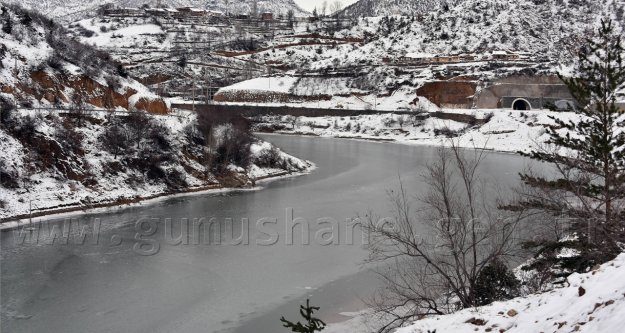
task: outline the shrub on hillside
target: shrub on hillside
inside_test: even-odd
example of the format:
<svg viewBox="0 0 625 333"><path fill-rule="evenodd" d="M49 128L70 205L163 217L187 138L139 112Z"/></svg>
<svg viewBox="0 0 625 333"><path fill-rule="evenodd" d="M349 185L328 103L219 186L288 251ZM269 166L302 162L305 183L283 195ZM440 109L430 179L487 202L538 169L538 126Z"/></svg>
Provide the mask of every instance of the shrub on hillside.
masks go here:
<svg viewBox="0 0 625 333"><path fill-rule="evenodd" d="M281 157L280 152L276 147L272 147L269 151L259 156L254 160L254 164L260 167L268 168L275 167L281 164L283 161Z"/></svg>
<svg viewBox="0 0 625 333"><path fill-rule="evenodd" d="M5 160L0 160L0 186L5 188L12 189L19 188L18 177L18 173L14 170L9 169L6 164Z"/></svg>
<svg viewBox="0 0 625 333"><path fill-rule="evenodd" d="M55 51L46 61L47 64L50 68L54 69L59 72L63 70L63 63L61 58Z"/></svg>
<svg viewBox="0 0 625 333"><path fill-rule="evenodd" d="M248 129L233 125L226 127L222 133L222 142L217 148L216 165L218 173L225 171L230 164L245 168L250 165L250 147L253 142L253 138Z"/></svg>
<svg viewBox="0 0 625 333"><path fill-rule="evenodd" d="M139 111L134 111L126 118L126 122L130 131L131 137L136 146L137 150L140 148L141 144L150 132L151 129L154 125L153 119L148 116L145 112Z"/></svg>
<svg viewBox="0 0 625 333"><path fill-rule="evenodd" d="M7 126L13 119L13 114L16 108L15 104L11 101L2 96L0 96L0 125L3 126Z"/></svg>
<svg viewBox="0 0 625 333"><path fill-rule="evenodd" d="M2 24L3 22L2 31L7 34L11 34L13 30L13 23L11 18L8 12L4 6L2 9L3 13L2 14L3 17Z"/></svg>
<svg viewBox="0 0 625 333"><path fill-rule="evenodd" d="M520 283L504 263L498 260L495 260L485 267L478 277L474 292L475 291L476 304L480 306L487 305L493 302L511 299L520 295L519 289Z"/></svg>
<svg viewBox="0 0 625 333"><path fill-rule="evenodd" d="M114 155L115 160L120 155L125 153L131 146L130 137L129 131L120 123L114 122L106 126L104 133L100 136L100 141L104 149Z"/></svg>
<svg viewBox="0 0 625 333"><path fill-rule="evenodd" d="M23 117L17 118L12 122L10 127L8 128L11 134L23 144L28 145L32 144L34 137L36 133L36 129L40 123L40 119L36 117L30 116Z"/></svg>
<svg viewBox="0 0 625 333"><path fill-rule="evenodd" d="M83 155L82 143L84 136L82 133L77 131L73 122L70 119L66 118L60 123L56 131L56 137L58 141L64 149L66 153L70 153L76 155Z"/></svg>

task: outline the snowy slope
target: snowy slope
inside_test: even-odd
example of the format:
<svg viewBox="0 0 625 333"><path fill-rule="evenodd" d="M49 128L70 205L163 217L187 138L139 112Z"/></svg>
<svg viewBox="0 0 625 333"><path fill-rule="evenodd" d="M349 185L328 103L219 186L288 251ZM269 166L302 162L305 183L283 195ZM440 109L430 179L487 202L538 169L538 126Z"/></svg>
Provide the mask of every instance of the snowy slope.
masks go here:
<svg viewBox="0 0 625 333"><path fill-rule="evenodd" d="M379 60L385 57L401 56L412 53L447 54L472 53L481 53L494 50L504 50L514 52L525 52L553 59L570 59L580 40L580 36L586 36L597 24L602 17L614 18L619 32L625 21L623 8L625 1L621 0L581 1L555 0L484 0L480 1L465 0L449 6L448 10L441 8L425 13L417 18L405 17L388 17L381 20L375 19L361 20L360 26L365 25L369 27L369 42L357 50L345 55L339 55L342 64L355 64L362 60L375 59ZM379 3L392 3L394 0L386 0ZM328 59L325 63L330 64L333 59Z"/></svg>
<svg viewBox="0 0 625 333"><path fill-rule="evenodd" d="M394 142L413 145L445 146L449 144L452 136L457 146L515 153L519 151L528 152L543 145L549 138L544 127L555 124L551 116L564 121L576 121L580 117L573 113L562 113L546 111L538 111L512 112L485 110L442 110L443 113L465 114L486 123L447 119L434 115L429 117L424 114L404 115L390 113L386 114L337 117L288 117L266 116L256 120L255 128L260 131L327 137L335 137Z"/></svg>
<svg viewBox="0 0 625 333"><path fill-rule="evenodd" d="M195 120L195 116L189 112L181 112L178 117L162 116L147 119L158 127L163 139L170 145L172 151L162 151L151 157L153 166L168 174L178 174L181 187L173 188L167 179L152 179L132 164L132 153L125 156L115 156L107 150L102 141L107 128L114 121L105 114L91 116L94 120L74 129L82 138L79 153L75 154L65 148L62 135L64 119L52 113L44 117L36 111L22 111L17 116L21 118L32 116L36 118L35 136L40 142L64 149L55 154L56 160L48 167L29 171L31 163L42 164L44 151L37 152L22 139L15 137L11 130L0 127L0 158L4 163L0 168L0 172L9 173L18 181L16 186L0 186L0 220L29 214L31 207L34 214L77 210L133 203L163 195L221 188L225 186L234 187L252 186L255 180L307 171L313 165L282 152L269 143L254 139L249 152L252 163L245 169L231 164L232 180L210 174L206 179L207 168L197 158L189 155L188 150L195 148L194 143L189 140L185 131ZM149 154L157 148L146 142L138 156ZM71 169L70 173L78 176L66 175L65 169Z"/></svg>
<svg viewBox="0 0 625 333"><path fill-rule="evenodd" d="M610 17L615 21L615 33L621 33L625 24L625 0L582 1L566 0L460 0L447 1L445 5L415 15L366 17L353 20L353 26L335 32L322 24L307 24L307 29L324 33L337 40L357 40L349 43L336 43L332 45L298 45L288 48L276 48L238 57L245 60L285 65L304 77L312 73L325 79L332 78L343 81L340 85L352 89L346 93L367 94L365 98L351 98L347 105L356 108L370 108L376 98L371 95L384 96L392 95L398 90L413 91L427 82L459 77L477 82L483 87L496 79L509 76L553 75L557 72L568 72L585 37L596 31L601 18ZM370 4L393 10L410 7L401 0L381 0ZM466 54L466 61L436 62L437 56L455 55ZM503 52L514 55L517 60L495 61L491 55ZM412 64L408 61L402 62L403 57L413 58L422 57L427 60L421 64ZM324 90L313 84L306 95L322 95ZM344 94L344 90L338 90L332 99L339 99L336 94ZM303 90L295 86L293 93L300 94ZM331 107L343 104L332 100ZM364 0L356 4L363 6L368 2ZM416 0L413 4L427 4Z"/></svg>
<svg viewBox="0 0 625 333"><path fill-rule="evenodd" d="M446 1L442 0L423 0L419 1L409 0L361 0L344 9L341 14L341 15L349 17L360 17L364 16L368 17L394 15L416 15L437 9Z"/></svg>
<svg viewBox="0 0 625 333"><path fill-rule="evenodd" d="M219 188L253 186L255 180L308 170L311 165L251 136L240 128L226 122L215 129L214 148L230 144L236 137L250 144L237 147L238 159L230 155L225 160L207 163L206 141L198 135L196 115L189 112L172 112L168 103L139 82L127 77L106 53L77 42L68 35L66 30L42 16L28 12L18 7L3 7L0 23L0 142L0 221L29 213L31 206L34 214L84 209L137 202L148 198L175 193ZM143 31L159 27L149 26L138 29Z"/></svg>
<svg viewBox="0 0 625 333"><path fill-rule="evenodd" d="M416 333L434 331L448 333L459 333L479 331L507 332L511 333L540 332L578 332L582 333L611 332L622 332L625 319L625 253L614 260L589 273L583 274L574 274L568 277L568 286L545 293L493 304L475 309L469 309L450 315L429 318L419 321L408 327L397 330L397 333ZM479 318L485 321L485 325L470 324Z"/></svg>
<svg viewBox="0 0 625 333"><path fill-rule="evenodd" d="M596 29L601 18L609 17L614 20L617 33L625 26L625 0L580 1L572 0L470 0L447 1L442 7L438 1L362 0L349 8L370 7L385 9L371 11L376 17L361 18L361 14L346 14L347 17L358 18L355 25L334 33L334 37L362 37L366 41L361 45L338 45L333 48L312 50L307 58L301 51L278 53L266 59L283 63L297 64L306 69L320 70L337 67L343 68L365 65L382 65L385 58L396 59L405 55L425 54L432 56L464 53L482 55L495 51L503 51L526 54L535 60L550 61L554 63L569 62L574 56L585 36ZM429 9L413 9L416 5ZM405 16L390 16L394 13L400 13ZM310 29L316 29L314 24Z"/></svg>
<svg viewBox="0 0 625 333"><path fill-rule="evenodd" d="M70 21L82 18L91 17L95 16L96 9L101 6L108 3L112 3L122 7L129 7L138 8L145 4L156 6L157 1L153 0L95 0L91 1L73 0L8 0L7 3L17 3L27 8L35 9L52 18L64 21ZM217 0L204 1L200 0L162 0L161 4L175 8L188 6L239 14L247 13L251 12L253 0L239 0L235 1ZM292 10L298 15L305 15L307 12L302 9L292 0L258 0L258 12L268 11L286 14L287 10Z"/></svg>
<svg viewBox="0 0 625 333"><path fill-rule="evenodd" d="M0 55L0 96L26 107L35 107L68 106L72 100L80 98L93 107L103 108L107 97L111 98L110 109L120 108L128 110L136 107L150 112L165 113L169 108L166 102L136 80L120 75L118 68L108 55L87 45L78 43L72 39L64 28L42 16L29 13L30 23L25 23L23 18L26 13L18 7L7 9L2 23L3 29L0 33L2 51ZM141 100L151 103L137 104ZM10 22L11 29L6 29Z"/></svg>

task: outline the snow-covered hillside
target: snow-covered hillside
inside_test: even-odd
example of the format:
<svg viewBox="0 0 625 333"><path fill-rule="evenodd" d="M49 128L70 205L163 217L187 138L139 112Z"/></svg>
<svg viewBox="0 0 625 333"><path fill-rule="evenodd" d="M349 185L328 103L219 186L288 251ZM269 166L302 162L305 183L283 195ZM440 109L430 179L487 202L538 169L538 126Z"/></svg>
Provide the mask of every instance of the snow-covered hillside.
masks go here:
<svg viewBox="0 0 625 333"><path fill-rule="evenodd" d="M281 36L293 34L295 29L289 27L284 19L274 26L258 25L248 20L229 18L213 18L201 19L195 18L179 19L174 17L144 16L113 16L102 15L89 19L83 19L69 24L68 29L73 36L81 42L109 52L114 60L122 64L129 74L165 96L191 95L194 86L197 91L196 98L206 101L204 87L220 87L267 73L269 68L264 62L238 58L231 55L239 53L245 54L255 49L269 48L274 35L278 41Z"/></svg>
<svg viewBox="0 0 625 333"><path fill-rule="evenodd" d="M443 0L423 0L419 1L409 0L361 0L345 8L340 14L340 15L348 17L369 17L395 15L407 15L409 16L423 14L441 7L446 2Z"/></svg>
<svg viewBox="0 0 625 333"><path fill-rule="evenodd" d="M256 180L307 171L312 165L282 152L267 142L251 138L248 144L236 147L243 156L245 165L229 159L208 163L206 149L192 131L196 120L193 114L186 112L173 116L142 117L137 115L126 118L110 117L104 113L92 115L81 124L55 114L21 110L0 126L0 220L30 214L31 208L34 215L133 203L163 195L223 188L252 186ZM227 140L236 140L231 125L225 124L215 129L214 150L219 151L230 144ZM218 167L219 163L226 163L225 168Z"/></svg>
<svg viewBox="0 0 625 333"><path fill-rule="evenodd" d="M302 172L310 169L311 164L291 156L252 136L244 119L206 119L189 112L172 112L167 102L138 82L128 77L123 69L112 62L108 54L75 41L69 37L66 30L44 17L16 6L3 6L0 21L0 180L0 221L32 212L36 215L138 202L153 197L176 193L230 187L251 187L258 179Z"/></svg>
<svg viewBox="0 0 625 333"><path fill-rule="evenodd" d="M573 113L560 113L545 111L525 111L459 110L444 110L443 112L430 115L426 113L418 114L395 114L367 115L336 117L318 117L266 116L254 120L256 131L327 137L333 137L392 142L415 145L427 145L436 146L449 144L450 137L461 147L483 149L515 153L519 151L527 152L537 148L549 139L544 126L555 125L551 117L555 117L564 121L575 121L580 117Z"/></svg>
<svg viewBox="0 0 625 333"><path fill-rule="evenodd" d="M566 287L541 294L496 303L475 309L468 309L446 316L427 318L405 328L399 329L396 333L418 333L433 332L458 333L481 331L520 333L531 332L578 332L585 333L608 332L622 332L625 315L625 254L621 254L619 257L586 274L574 274L568 277Z"/></svg>
<svg viewBox="0 0 625 333"><path fill-rule="evenodd" d="M121 7L125 7L138 8L146 4L154 7L159 3L155 0L96 0L92 1L70 0L9 0L6 2L19 4L27 8L34 9L49 17L66 22L70 22L79 19L91 17L95 16L97 8L105 4L112 3ZM189 6L191 7L214 10L236 14L247 14L251 12L253 7L253 0L240 0L236 1L224 0L212 0L208 1L194 0L163 0L159 2L163 5L176 8ZM258 0L258 12L270 11L270 12L286 14L289 10L293 10L297 15L305 15L308 13L302 9L292 0Z"/></svg>
<svg viewBox="0 0 625 333"><path fill-rule="evenodd" d="M429 82L440 81L466 81L478 86L477 91L466 92L465 97L476 96L498 79L515 76L534 77L568 72L584 39L595 31L601 19L608 17L614 21L616 34L621 33L625 25L624 0L578 1L554 0L463 0L448 2L444 5L418 15L353 18L351 27L340 29L322 22L308 24L307 29L323 34L334 43L298 43L286 48L275 42L273 47L238 55L238 59L287 67L292 72L273 74L272 82L279 82L289 76L302 77L301 82L292 86L290 103L317 104L326 107L342 106L352 109L376 109L376 100L407 93L409 103L414 104L417 90ZM376 6L388 8L402 8L402 2L387 0L376 2ZM343 87L328 95L323 84L308 84L316 79L331 82L331 87ZM216 99L220 102L255 102L246 99L228 98ZM248 93L243 89L236 93L228 87L228 96L243 96ZM260 100L260 102L285 102L283 97L276 100ZM394 110L407 108L401 102ZM525 93L517 91L508 96ZM448 87L444 91L455 90Z"/></svg>
<svg viewBox="0 0 625 333"><path fill-rule="evenodd" d="M482 1L464 0L417 16L399 17L387 17L382 20L376 19L363 19L359 25L370 26L367 35L369 42L360 48L340 56L341 64L346 65L372 59L380 61L384 57L402 56L414 53L442 54L481 53L494 50L504 50L514 52L524 52L552 59L571 59L581 39L593 30L601 18L610 17L616 22L618 31L625 25L624 0L577 1L549 0L486 0ZM392 4L393 0L378 2Z"/></svg>
<svg viewBox="0 0 625 333"><path fill-rule="evenodd" d="M526 333L530 332L561 333L578 332L585 333L622 332L625 315L625 253L585 274L574 274L568 277L568 282L564 287L540 294L531 295L472 309L468 309L448 315L427 317L403 328L398 329L395 333L468 333L473 332ZM323 332L332 333L355 332L375 332L376 322L368 312L344 315L356 318L337 324L332 324Z"/></svg>
<svg viewBox="0 0 625 333"><path fill-rule="evenodd" d="M0 33L0 96L16 105L29 108L36 107L45 107L66 108L71 105L82 108L96 108L114 110L140 110L157 113L168 113L169 104L138 82L128 77L110 58L108 54L72 40L65 29L37 13L25 11L18 7L9 8L3 6L3 14L1 19L2 29Z"/></svg>

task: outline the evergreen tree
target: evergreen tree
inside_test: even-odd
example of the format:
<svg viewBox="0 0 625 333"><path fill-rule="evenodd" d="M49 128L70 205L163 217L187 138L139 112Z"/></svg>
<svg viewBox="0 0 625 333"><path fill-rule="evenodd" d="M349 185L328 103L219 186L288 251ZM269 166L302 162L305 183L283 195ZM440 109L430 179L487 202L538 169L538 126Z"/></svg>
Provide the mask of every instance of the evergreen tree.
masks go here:
<svg viewBox="0 0 625 333"><path fill-rule="evenodd" d="M525 155L535 160L551 163L557 172L556 179L549 179L533 173L522 174L521 179L528 187L521 205L558 217L565 217L571 221L567 231L569 237L566 241L556 240L535 242L527 245L539 247L542 260L535 263L534 268L538 265L548 268L559 267L564 274L574 271L583 271L594 265L611 259L621 251L619 244L625 239L623 230L625 211L622 207L625 199L625 134L619 129L624 124L619 120L622 115L615 103L616 93L625 84L625 64L622 57L624 51L621 39L610 20L603 20L596 36L589 38L579 52L577 66L572 77L561 77L578 103L575 112L580 118L574 121L565 121L551 116L556 125L547 128L548 142L554 149L541 149ZM562 248L576 248L580 255L562 259L557 255Z"/></svg>
<svg viewBox="0 0 625 333"><path fill-rule="evenodd" d="M294 323L287 320L283 317L280 320L285 328L290 328L292 332L303 333L312 333L319 332L325 329L326 324L321 320L317 318L313 317L313 313L321 308L317 307L310 306L308 298L305 306L300 306L300 312L301 316L305 319L306 323L305 325L300 322Z"/></svg>
<svg viewBox="0 0 625 333"><path fill-rule="evenodd" d="M28 12L24 12L22 17L21 22L24 26L29 27L30 27L32 23L32 19L29 13Z"/></svg>
<svg viewBox="0 0 625 333"><path fill-rule="evenodd" d="M4 19L2 30L4 32L7 34L11 34L12 32L13 25L12 20L8 11L7 11L3 13Z"/></svg>
<svg viewBox="0 0 625 333"><path fill-rule="evenodd" d="M487 305L493 302L508 300L513 298L519 296L519 282L511 271L507 268L505 264L499 260L494 260L480 272L474 289L476 305L480 306Z"/></svg>
<svg viewBox="0 0 625 333"><path fill-rule="evenodd" d="M188 63L188 60L186 55L182 55L177 62L177 65L183 70L185 69Z"/></svg>

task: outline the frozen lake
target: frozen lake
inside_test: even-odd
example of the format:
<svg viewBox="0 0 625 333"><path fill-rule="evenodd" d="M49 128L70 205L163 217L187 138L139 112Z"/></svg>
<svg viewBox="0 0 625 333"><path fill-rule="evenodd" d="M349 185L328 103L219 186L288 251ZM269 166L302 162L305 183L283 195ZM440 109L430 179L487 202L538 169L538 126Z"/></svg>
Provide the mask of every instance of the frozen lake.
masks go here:
<svg viewBox="0 0 625 333"><path fill-rule="evenodd" d="M338 313L357 311L363 307L360 298L368 296L375 289L376 279L360 265L367 254L357 227L351 236L347 220L372 210L385 215L388 210L386 191L398 187L399 175L412 194L424 190L419 174L427 162L436 156L436 148L347 140L269 135L265 138L293 155L313 161L319 167L312 174L262 184L263 190L201 195L167 199L153 204L106 213L79 215L71 230L78 233L78 222L92 227L94 219L100 219L100 231L97 245L88 236L84 245L74 236L64 245L58 237L54 243L41 229L37 242L26 240L22 243L13 230L1 233L1 278L2 332L13 332L281 332L279 317L284 314L294 320L299 303L311 295L312 304L322 306L321 317L331 322L342 319ZM483 164L485 175L499 180L504 187L518 183L517 173L525 166L525 159L511 155L492 153ZM210 242L194 233L193 220L208 222L213 218ZM189 242L179 244L175 241L186 218L189 222ZM307 245L302 232L303 219L309 223L309 240ZM63 226L64 220L43 223L49 228ZM302 222L293 229L286 227L293 217ZM171 219L172 235L168 236L166 219ZM215 244L215 235L221 235L221 244ZM242 230L249 230L249 243L245 234Z"/></svg>

